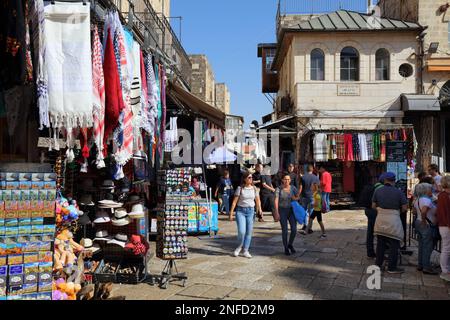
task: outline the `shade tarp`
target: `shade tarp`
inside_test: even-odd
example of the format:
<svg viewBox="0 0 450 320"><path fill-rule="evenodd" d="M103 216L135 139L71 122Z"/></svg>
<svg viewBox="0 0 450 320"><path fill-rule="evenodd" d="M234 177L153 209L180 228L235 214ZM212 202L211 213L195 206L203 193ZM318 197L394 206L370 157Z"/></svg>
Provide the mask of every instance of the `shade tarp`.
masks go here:
<svg viewBox="0 0 450 320"><path fill-rule="evenodd" d="M237 160L237 156L226 148L227 147L221 147L216 149L210 154L208 159L211 164L222 164L230 162L233 162Z"/></svg>

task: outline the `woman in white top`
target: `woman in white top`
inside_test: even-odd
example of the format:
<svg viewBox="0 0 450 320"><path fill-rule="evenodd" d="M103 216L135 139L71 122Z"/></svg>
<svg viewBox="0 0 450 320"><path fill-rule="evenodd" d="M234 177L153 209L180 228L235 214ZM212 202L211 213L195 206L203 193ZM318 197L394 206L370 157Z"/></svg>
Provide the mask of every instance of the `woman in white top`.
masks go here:
<svg viewBox="0 0 450 320"><path fill-rule="evenodd" d="M243 173L243 184L236 190L230 212L230 218L233 218L235 209L236 209L236 220L237 224L239 245L234 252L234 256L239 256L240 252L244 249L243 255L248 258L252 258L249 252L249 249L251 242L253 230L253 223L255 215L255 205L257 210L262 213L259 195L256 188L253 184L252 176L249 172Z"/></svg>
<svg viewBox="0 0 450 320"><path fill-rule="evenodd" d="M426 183L422 183L417 185L415 189L416 199L414 203L414 207L417 213L417 218L415 224L415 228L418 233L418 240L419 244L418 251L418 271L421 271L425 274L437 274L437 272L432 269L430 258L433 251L433 238L430 224L436 225L437 219L437 208L432 199L433 193L433 185Z"/></svg>

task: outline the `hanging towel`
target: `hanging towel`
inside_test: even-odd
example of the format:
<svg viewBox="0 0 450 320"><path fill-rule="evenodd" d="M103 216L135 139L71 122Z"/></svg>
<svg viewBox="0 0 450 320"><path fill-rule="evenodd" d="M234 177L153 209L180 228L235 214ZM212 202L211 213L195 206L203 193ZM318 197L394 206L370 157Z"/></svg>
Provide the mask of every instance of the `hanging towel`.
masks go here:
<svg viewBox="0 0 450 320"><path fill-rule="evenodd" d="M80 3L69 3L55 2L55 4L45 6L45 62L48 72L48 97L50 122L54 128L64 128L70 131L78 126L84 128L93 126L93 101L91 48L90 29L90 5L84 5Z"/></svg>
<svg viewBox="0 0 450 320"><path fill-rule="evenodd" d="M345 138L343 134L336 134L335 138L336 140L336 153L337 159L342 160L344 160L346 157Z"/></svg>
<svg viewBox="0 0 450 320"><path fill-rule="evenodd" d="M106 144L111 134L118 124L120 114L125 107L121 88L117 64L114 52L112 35L108 32L105 50L104 59L105 94L105 122L104 141L105 145L103 150L106 151Z"/></svg>
<svg viewBox="0 0 450 320"><path fill-rule="evenodd" d="M102 45L99 38L97 26L95 26L93 36L92 64L93 82L93 110L94 132L94 141L97 147L97 151L96 164L98 169L105 167L103 152L103 143L105 128L105 82L102 61Z"/></svg>
<svg viewBox="0 0 450 320"><path fill-rule="evenodd" d="M382 162L386 162L386 136L383 132L380 136L380 161Z"/></svg>
<svg viewBox="0 0 450 320"><path fill-rule="evenodd" d="M360 161L369 161L369 158L367 144L366 135L362 133L363 134L358 134L359 143L360 151Z"/></svg>
<svg viewBox="0 0 450 320"><path fill-rule="evenodd" d="M352 134L344 134L344 138L345 154L344 160L347 161L355 161L354 158L353 143L353 139Z"/></svg>
<svg viewBox="0 0 450 320"><path fill-rule="evenodd" d="M314 138L314 144L313 142L314 148L314 159L318 162L326 162L328 161L327 152L327 135L323 133L318 133Z"/></svg>
<svg viewBox="0 0 450 320"><path fill-rule="evenodd" d="M374 159L373 141L373 134L366 134L366 143L368 154L368 161L373 161Z"/></svg>

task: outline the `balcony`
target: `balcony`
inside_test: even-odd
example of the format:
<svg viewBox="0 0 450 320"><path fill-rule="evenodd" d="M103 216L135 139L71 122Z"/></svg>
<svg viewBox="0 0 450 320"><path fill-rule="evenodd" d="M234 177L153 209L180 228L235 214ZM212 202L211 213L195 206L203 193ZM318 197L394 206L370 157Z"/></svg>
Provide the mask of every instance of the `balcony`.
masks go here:
<svg viewBox="0 0 450 320"><path fill-rule="evenodd" d="M186 52L180 42L167 19L162 15L157 14L148 0L101 0L116 7L122 14L124 22L129 23L131 16L133 20L133 28L141 37L144 46L149 47L155 52L160 55L177 77L179 77L186 86L190 89L191 77L191 63ZM130 11L131 7L130 3L133 3L133 10Z"/></svg>

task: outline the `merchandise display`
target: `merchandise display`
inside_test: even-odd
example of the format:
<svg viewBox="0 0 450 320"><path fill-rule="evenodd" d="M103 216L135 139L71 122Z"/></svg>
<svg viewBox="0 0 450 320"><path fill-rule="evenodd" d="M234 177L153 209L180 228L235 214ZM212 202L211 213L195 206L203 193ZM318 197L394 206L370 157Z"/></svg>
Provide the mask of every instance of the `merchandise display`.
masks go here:
<svg viewBox="0 0 450 320"><path fill-rule="evenodd" d="M52 282L52 270L53 260L52 247L54 246L56 225L55 220L55 204L57 195L56 186L56 175L52 173L32 173L2 172L0 176L0 300L51 300Z"/></svg>
<svg viewBox="0 0 450 320"><path fill-rule="evenodd" d="M162 259L166 260L181 259L186 259L188 252L187 238L188 220L188 206L182 205L180 203L170 202L166 202L164 210L158 212L158 227L157 250L157 256Z"/></svg>

